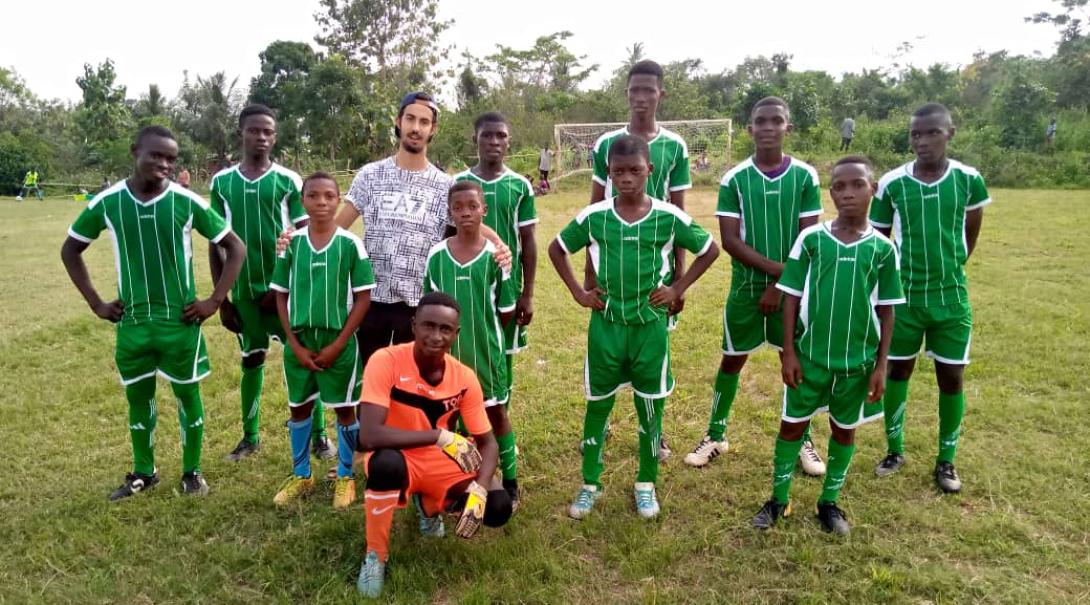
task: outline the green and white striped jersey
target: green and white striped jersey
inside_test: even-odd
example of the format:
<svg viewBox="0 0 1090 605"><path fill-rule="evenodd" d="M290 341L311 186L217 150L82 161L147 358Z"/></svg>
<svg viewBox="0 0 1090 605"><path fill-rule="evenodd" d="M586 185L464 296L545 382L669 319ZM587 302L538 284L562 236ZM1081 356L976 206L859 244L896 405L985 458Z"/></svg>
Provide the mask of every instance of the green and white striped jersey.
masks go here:
<svg viewBox="0 0 1090 605"><path fill-rule="evenodd" d="M276 238L287 228L308 217L301 204L301 180L298 174L274 163L263 175L252 181L243 176L238 165L222 170L212 178L210 192L212 207L223 216L247 246L247 255L240 274L232 289L232 298L256 300L268 291L276 260Z"/></svg>
<svg viewBox="0 0 1090 605"><path fill-rule="evenodd" d="M317 328L339 331L343 328L351 309L355 294L375 287L373 270L362 240L347 230L338 227L329 242L320 251L314 248L309 235L309 226L294 231L287 249L277 257L269 288L273 290L288 293L289 318L292 329Z"/></svg>
<svg viewBox="0 0 1090 605"><path fill-rule="evenodd" d="M487 212L483 219L483 223L495 231L512 252L511 282L516 290L516 299L521 295L523 282L522 247L519 228L538 223L532 185L526 178L509 169L492 181L486 181L468 170L455 175L455 181L468 180L478 183L484 191Z"/></svg>
<svg viewBox="0 0 1090 605"><path fill-rule="evenodd" d="M650 161L654 169L647 181L646 192L652 199L669 200L670 192L692 188L688 148L684 140L680 135L660 126L656 137L649 142ZM629 134L626 127L600 135L593 148L593 180L605 188L605 199L616 196L608 171L608 151L613 141L623 135Z"/></svg>
<svg viewBox="0 0 1090 605"><path fill-rule="evenodd" d="M629 224L614 209L615 197L591 205L581 211L558 235L557 241L569 255L587 246L599 287L604 290L606 307L602 312L609 321L625 324L645 324L667 316L668 309L651 305L648 298L654 290L667 283L673 268L672 262L674 247L680 247L700 256L712 245L712 237L682 210L669 203L652 199L650 211L642 218Z"/></svg>
<svg viewBox="0 0 1090 605"><path fill-rule="evenodd" d="M830 232L830 223L826 222L806 229L799 235L790 252L777 288L787 293L801 298L796 333L796 352L814 363L833 371L851 371L870 366L875 362L880 338L880 327L875 305L897 305L905 302L898 272L898 258L894 245L884 236L870 227L859 240L845 245Z"/></svg>
<svg viewBox="0 0 1090 605"><path fill-rule="evenodd" d="M889 172L880 179L878 190L870 211L870 222L877 227L892 228L892 237L899 250L902 261L902 277L909 306L942 306L959 303L968 303L967 280L964 268L968 255L965 227L966 213L992 203L983 179L976 169L950 159L945 175L935 183L926 184L914 177L914 162L910 162Z"/></svg>
<svg viewBox="0 0 1090 605"><path fill-rule="evenodd" d="M818 173L812 166L792 157L787 169L774 178L770 178L757 168L751 156L727 172L720 184L716 215L737 218L740 222L740 237L749 246L768 259L783 263L797 237L800 217L819 216L822 212ZM732 258L731 293L740 292L759 297L768 285L776 282L772 276Z"/></svg>
<svg viewBox="0 0 1090 605"><path fill-rule="evenodd" d="M213 243L218 243L231 231L225 220L198 195L172 182L162 194L144 203L133 195L124 179L96 195L68 229L68 236L88 244L108 229L113 244L118 281L118 296L125 306L121 324L130 325L152 320L179 321L185 306L197 300L193 275L191 230L195 229Z"/></svg>
<svg viewBox="0 0 1090 605"><path fill-rule="evenodd" d="M501 269L494 256L496 248L490 241L475 258L463 264L455 260L449 249L449 239L436 244L429 253L425 270L424 293L440 291L453 296L461 307L460 332L452 346L451 355L476 372L486 400L506 401L510 385L506 361L503 330L499 314L514 311L518 295L510 274Z"/></svg>

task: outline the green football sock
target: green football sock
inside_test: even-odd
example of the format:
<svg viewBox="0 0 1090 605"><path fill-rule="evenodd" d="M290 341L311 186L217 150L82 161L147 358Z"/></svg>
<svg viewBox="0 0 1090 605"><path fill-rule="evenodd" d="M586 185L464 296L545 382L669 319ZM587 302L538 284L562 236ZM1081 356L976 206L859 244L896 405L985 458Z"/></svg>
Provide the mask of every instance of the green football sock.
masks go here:
<svg viewBox="0 0 1090 605"><path fill-rule="evenodd" d="M603 457L607 423L615 402L615 394L604 399L588 401L584 423L582 447L582 470L584 483L601 487L600 478L603 468Z"/></svg>
<svg viewBox="0 0 1090 605"><path fill-rule="evenodd" d="M828 447L827 469L821 494L818 503L835 503L844 484L851 460L856 448L855 444L846 446L841 444L830 435Z"/></svg>
<svg viewBox="0 0 1090 605"><path fill-rule="evenodd" d="M803 444L803 439L788 441L777 436L774 453L773 497L781 504L786 505L789 501L789 495L797 458Z"/></svg>
<svg viewBox="0 0 1090 605"><path fill-rule="evenodd" d="M636 482L645 482L656 483L659 465L659 449L662 431L662 422L665 398L650 399L634 394L634 403L637 411L638 423L639 467Z"/></svg>
<svg viewBox="0 0 1090 605"><path fill-rule="evenodd" d="M507 480L516 479L517 475L516 446L516 435L513 429L507 435L496 435L496 439L499 447L499 462L503 480Z"/></svg>
<svg viewBox="0 0 1090 605"><path fill-rule="evenodd" d="M178 402L178 413L181 432L181 442L183 453L183 473L194 472L200 472L201 453L203 441L204 420L203 407L198 383L182 384L175 383L171 385Z"/></svg>
<svg viewBox="0 0 1090 605"><path fill-rule="evenodd" d="M315 401L312 416L313 425L312 426L312 440L315 440L320 437L323 438L327 438L327 431L325 421L325 411L324 406L319 401Z"/></svg>
<svg viewBox="0 0 1090 605"><path fill-rule="evenodd" d="M889 453L904 454L904 427L909 381L888 379L883 400L884 414L884 423L887 440L887 448Z"/></svg>
<svg viewBox="0 0 1090 605"><path fill-rule="evenodd" d="M953 463L958 445L965 408L965 397L963 392L955 394L939 393L939 449L936 461Z"/></svg>
<svg viewBox="0 0 1090 605"><path fill-rule="evenodd" d="M126 396L129 406L129 427L133 451L133 473L145 475L151 475L155 472L154 451L154 434L157 422L157 412L155 400L156 380L154 376L129 385L125 387Z"/></svg>
<svg viewBox="0 0 1090 605"><path fill-rule="evenodd" d="M807 424L806 428L801 438L804 443L812 440L812 436L811 431L813 424L812 422Z"/></svg>
<svg viewBox="0 0 1090 605"><path fill-rule="evenodd" d="M731 408L736 396L740 374L728 374L718 370L713 388L712 409L707 432L708 436L715 441L722 441L725 435Z"/></svg>
<svg viewBox="0 0 1090 605"><path fill-rule="evenodd" d="M242 423L245 441L255 444L259 442L259 429L261 396L264 377L264 364L252 368L242 367L240 384L241 400Z"/></svg>

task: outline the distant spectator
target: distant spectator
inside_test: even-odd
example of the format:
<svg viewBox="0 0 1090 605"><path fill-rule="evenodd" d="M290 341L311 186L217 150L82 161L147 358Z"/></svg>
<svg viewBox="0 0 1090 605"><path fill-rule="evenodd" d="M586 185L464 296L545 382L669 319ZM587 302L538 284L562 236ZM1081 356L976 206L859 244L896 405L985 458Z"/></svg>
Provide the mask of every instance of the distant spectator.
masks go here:
<svg viewBox="0 0 1090 605"><path fill-rule="evenodd" d="M591 147L587 147L586 154L586 160L588 168L593 168L593 150Z"/></svg>
<svg viewBox="0 0 1090 605"><path fill-rule="evenodd" d="M848 151L853 138L854 138L855 122L853 118L849 116L844 119L840 127L842 139L840 150L842 152Z"/></svg>
<svg viewBox="0 0 1090 605"><path fill-rule="evenodd" d="M1054 141L1057 129L1057 120L1054 116L1050 122L1046 130L1046 134L1047 144L1051 147Z"/></svg>
<svg viewBox="0 0 1090 605"><path fill-rule="evenodd" d="M548 177L551 169L553 157L552 158L553 152L546 147L542 147L540 151L539 158L540 187L542 191L547 191L549 188Z"/></svg>

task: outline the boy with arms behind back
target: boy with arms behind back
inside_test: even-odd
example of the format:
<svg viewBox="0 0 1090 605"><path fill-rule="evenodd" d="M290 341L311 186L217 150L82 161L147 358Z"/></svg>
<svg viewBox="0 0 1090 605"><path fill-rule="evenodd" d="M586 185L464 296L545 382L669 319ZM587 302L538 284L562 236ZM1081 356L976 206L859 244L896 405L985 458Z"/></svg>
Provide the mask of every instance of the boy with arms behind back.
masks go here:
<svg viewBox="0 0 1090 605"><path fill-rule="evenodd" d="M497 441L504 487L511 495L513 507L519 505L516 472L515 438L507 413L511 388L510 365L506 362L504 326L512 323L516 307L516 290L509 273L500 267L494 256L495 248L481 233L482 216L489 211L482 188L475 181L457 181L450 191L450 213L458 234L437 244L429 254L425 275L424 292L444 291L454 297L462 309L460 331L451 349L452 355L477 373L485 401L485 409Z"/></svg>
<svg viewBox="0 0 1090 605"><path fill-rule="evenodd" d="M907 306L898 312L890 354L890 366L884 403L888 454L876 467L878 477L896 473L904 465L904 425L909 381L922 344L926 344L926 354L934 359L939 393L939 432L934 481L945 494L961 491L961 482L954 465L965 407L963 380L965 366L969 363L972 317L964 266L975 248L983 218L983 207L992 202L979 171L947 157L946 148L955 131L948 108L933 102L919 108L910 120L910 143L917 159L882 176L870 215L871 224L884 233L891 234L901 254L902 279L907 299Z"/></svg>
<svg viewBox="0 0 1090 605"><path fill-rule="evenodd" d="M239 127L243 155L239 163L214 175L210 187L211 205L231 224L232 228L247 245L247 257L230 299L221 306L220 315L224 327L236 334L241 352L241 377L240 381L242 438L226 459L236 462L255 453L260 449L259 425L265 363L271 340L285 342L276 308L276 293L269 287L276 261L275 239L286 227L306 224L307 216L300 200L301 182L298 174L272 161L270 155L276 143L277 126L275 113L265 105L253 104L245 107L239 114ZM315 412L315 453L332 458L333 449L325 435L323 410L320 405ZM210 247L209 260L213 279L222 271L222 256Z"/></svg>
<svg viewBox="0 0 1090 605"><path fill-rule="evenodd" d="M714 383L711 414L705 437L684 460L690 466L703 467L728 450L726 431L730 412L737 393L740 374L750 355L766 344L779 352L783 348L782 293L775 288L789 252L799 232L815 224L822 211L817 172L809 165L783 153L784 138L792 129L788 105L779 97L765 97L754 105L747 130L754 141L754 155L728 171L722 180L717 210L723 247L732 257L731 289L724 308L722 358ZM824 473L824 465L811 442L808 427L799 456L805 473L816 476Z"/></svg>

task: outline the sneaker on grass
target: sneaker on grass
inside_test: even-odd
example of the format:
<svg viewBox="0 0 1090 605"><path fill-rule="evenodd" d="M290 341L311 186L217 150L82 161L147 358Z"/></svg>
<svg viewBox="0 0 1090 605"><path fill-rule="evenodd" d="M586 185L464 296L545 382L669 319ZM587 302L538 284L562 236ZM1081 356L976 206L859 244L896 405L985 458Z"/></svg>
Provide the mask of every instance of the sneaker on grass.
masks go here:
<svg viewBox="0 0 1090 605"><path fill-rule="evenodd" d="M132 496L138 493L154 488L160 481L156 472L150 475L131 473L127 474L124 483L112 492L108 497L109 502L115 502Z"/></svg>
<svg viewBox="0 0 1090 605"><path fill-rule="evenodd" d="M698 468L706 465L719 456L726 453L729 447L728 441L725 437L722 441L714 441L707 434L703 438L691 452L685 456L684 461L687 465Z"/></svg>

